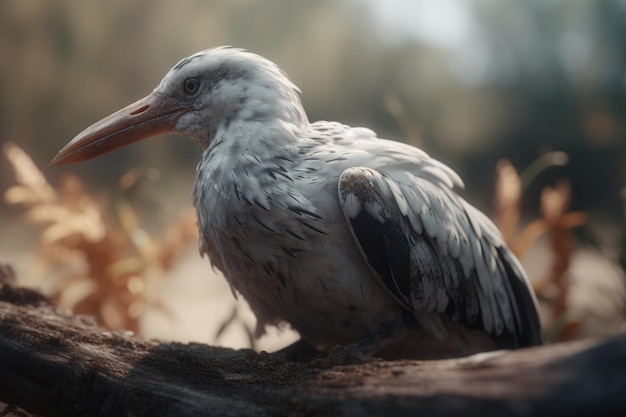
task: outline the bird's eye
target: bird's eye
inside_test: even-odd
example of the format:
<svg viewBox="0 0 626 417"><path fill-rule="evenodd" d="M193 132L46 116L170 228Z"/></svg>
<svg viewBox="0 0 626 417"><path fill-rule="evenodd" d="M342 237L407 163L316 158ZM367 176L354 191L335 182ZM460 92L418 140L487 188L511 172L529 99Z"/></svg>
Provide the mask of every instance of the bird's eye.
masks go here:
<svg viewBox="0 0 626 417"><path fill-rule="evenodd" d="M194 78L188 78L184 81L183 86L185 94L190 95L191 95L195 94L198 90L200 86L200 82L198 79Z"/></svg>

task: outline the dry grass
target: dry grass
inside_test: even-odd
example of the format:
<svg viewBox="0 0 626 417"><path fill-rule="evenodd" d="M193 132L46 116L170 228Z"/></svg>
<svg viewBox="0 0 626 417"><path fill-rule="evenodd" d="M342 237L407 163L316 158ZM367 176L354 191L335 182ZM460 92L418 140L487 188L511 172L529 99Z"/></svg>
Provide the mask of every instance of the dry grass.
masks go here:
<svg viewBox="0 0 626 417"><path fill-rule="evenodd" d="M58 276L50 290L50 296L61 306L72 310L77 313L93 315L103 325L111 329L126 329L139 333L139 319L147 306L163 307L156 295L156 289L165 272L172 268L183 251L188 248L189 243L198 239L194 209L187 210L159 239L143 230L131 205L123 199L118 202L116 210L111 210L109 202L97 200L87 192L77 176L65 175L56 189L50 185L42 173L34 164L28 155L16 145L8 143L3 146L3 153L15 172L16 184L5 192L6 203L23 206L25 210L24 220L42 228L38 244L38 250L46 276ZM131 187L137 178L129 173L120 180L120 187L125 188ZM117 213L116 219L110 219L104 213Z"/></svg>

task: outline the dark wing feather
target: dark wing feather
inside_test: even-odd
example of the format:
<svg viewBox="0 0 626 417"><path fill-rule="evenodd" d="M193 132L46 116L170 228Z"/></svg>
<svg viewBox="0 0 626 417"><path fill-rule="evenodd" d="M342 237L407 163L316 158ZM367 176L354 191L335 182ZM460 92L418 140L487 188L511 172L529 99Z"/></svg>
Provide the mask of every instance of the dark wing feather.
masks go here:
<svg viewBox="0 0 626 417"><path fill-rule="evenodd" d="M368 168L357 167L344 170L339 183L340 202L352 234L363 255L375 274L395 298L407 309L416 313L439 313L470 327L482 329L493 337L500 347L511 348L541 344L541 331L534 297L524 272L519 263L504 244L496 228L484 215L464 201L445 184L439 184L430 177L422 177L403 171L391 174Z"/></svg>

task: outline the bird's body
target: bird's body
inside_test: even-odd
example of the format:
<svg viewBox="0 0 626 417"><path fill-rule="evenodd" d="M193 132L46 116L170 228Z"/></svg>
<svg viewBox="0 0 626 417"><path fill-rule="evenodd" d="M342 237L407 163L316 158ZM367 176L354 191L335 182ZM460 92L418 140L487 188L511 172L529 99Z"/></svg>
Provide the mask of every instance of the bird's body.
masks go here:
<svg viewBox="0 0 626 417"><path fill-rule="evenodd" d="M308 340L331 346L357 340L373 331L386 320L393 320L402 308L390 297L380 297L381 285L374 279L368 279L372 274L354 242L339 203L337 192L340 174L349 166L352 157L367 159L370 155L355 146L359 141L371 140L366 129L352 129L338 124L317 123L305 135L292 143L285 143L272 153L236 150L230 155L227 150L209 147L199 165L194 194L202 236L201 249L219 269L223 270L233 289L241 293L251 306L258 319L257 333L261 333L265 325L288 321ZM319 137L314 141L309 141L313 133ZM220 178L215 177L221 172L226 173Z"/></svg>
<svg viewBox="0 0 626 417"><path fill-rule="evenodd" d="M54 163L65 163L89 158L160 132L176 132L191 137L205 149L197 169L194 197L200 230L200 250L226 276L234 292L244 295L258 319L257 334L261 334L266 326L288 321L306 341L325 351L334 345L354 342L388 328L411 323L423 339L442 340L461 329L475 329L493 339L493 347L521 347L542 343L534 297L521 266L505 245L494 225L453 191L463 184L453 171L415 147L378 138L370 129L353 128L334 122L309 123L295 88L280 70L262 57L236 49L219 48L200 52L178 63L150 96L87 129L60 152Z"/></svg>

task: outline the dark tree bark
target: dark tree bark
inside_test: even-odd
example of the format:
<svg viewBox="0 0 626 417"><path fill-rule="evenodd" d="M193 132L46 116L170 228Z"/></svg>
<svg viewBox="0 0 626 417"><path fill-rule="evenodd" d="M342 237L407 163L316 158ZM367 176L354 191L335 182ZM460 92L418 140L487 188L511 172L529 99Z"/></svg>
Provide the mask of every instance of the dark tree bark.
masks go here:
<svg viewBox="0 0 626 417"><path fill-rule="evenodd" d="M364 364L320 369L305 363L286 362L276 355L258 354L249 350L233 350L202 345L142 340L126 333L105 331L85 316L74 316L58 310L42 295L32 290L16 287L9 278L10 268L0 267L4 279L0 283L0 401L35 415L54 416L324 416L425 415L430 416L607 415L622 415L626 409L626 335L607 340L587 340L514 351L491 352L461 359L430 361L376 361Z"/></svg>

